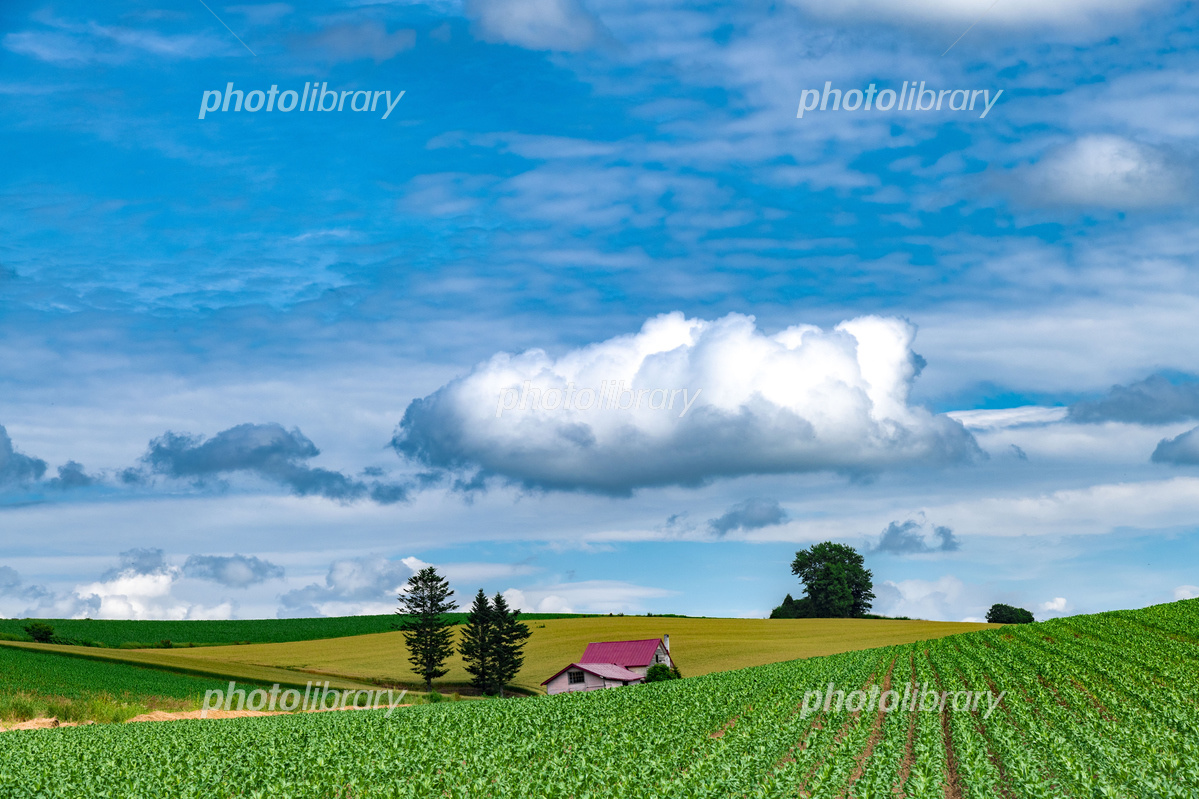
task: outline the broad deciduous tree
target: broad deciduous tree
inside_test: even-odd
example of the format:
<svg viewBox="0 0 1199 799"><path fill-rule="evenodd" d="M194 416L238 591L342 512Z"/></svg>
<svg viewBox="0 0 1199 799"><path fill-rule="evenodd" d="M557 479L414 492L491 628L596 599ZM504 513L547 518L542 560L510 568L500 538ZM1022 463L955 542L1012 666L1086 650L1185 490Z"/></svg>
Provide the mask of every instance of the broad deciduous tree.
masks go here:
<svg viewBox="0 0 1199 799"><path fill-rule="evenodd" d="M804 584L806 597L810 602L813 617L859 617L869 611L875 596L872 589L872 572L864 567L864 558L851 547L829 541L814 545L808 549L797 552L790 569Z"/></svg>

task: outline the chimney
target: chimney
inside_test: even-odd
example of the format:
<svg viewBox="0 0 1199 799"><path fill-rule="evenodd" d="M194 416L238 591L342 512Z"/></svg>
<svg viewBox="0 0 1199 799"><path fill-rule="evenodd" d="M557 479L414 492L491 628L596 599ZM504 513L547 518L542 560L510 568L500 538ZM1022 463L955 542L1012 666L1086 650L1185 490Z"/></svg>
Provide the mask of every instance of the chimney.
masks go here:
<svg viewBox="0 0 1199 799"><path fill-rule="evenodd" d="M670 651L670 637L668 633L663 636L663 640L666 651L668 654Z"/></svg>

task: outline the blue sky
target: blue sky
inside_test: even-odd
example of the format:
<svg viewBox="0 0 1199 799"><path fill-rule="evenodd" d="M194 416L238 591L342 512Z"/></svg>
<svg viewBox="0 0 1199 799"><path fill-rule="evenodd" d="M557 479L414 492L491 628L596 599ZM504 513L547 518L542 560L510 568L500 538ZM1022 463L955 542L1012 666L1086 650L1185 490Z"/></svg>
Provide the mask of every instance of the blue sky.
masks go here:
<svg viewBox="0 0 1199 799"><path fill-rule="evenodd" d="M5 3L0 21L0 611L9 616L251 617L388 611L412 568L436 563L460 592L507 591L524 609L762 616L798 585L787 567L796 549L830 538L858 546L875 574L878 612L942 619L978 618L996 600L1030 607L1039 618L1199 596L1199 304L1194 216L1199 97L1193 4L1150 0L952 2L948 0L709 4L594 0L472 0L461 2L204 4ZM703 392L689 413L527 409L496 416L496 401L526 380L543 390L624 380L641 388ZM1003 91L989 112L812 110L797 118L804 90L901 89L913 80L933 90ZM336 92L404 92L387 119L378 111L200 112L207 92L302 89L313 80Z"/></svg>

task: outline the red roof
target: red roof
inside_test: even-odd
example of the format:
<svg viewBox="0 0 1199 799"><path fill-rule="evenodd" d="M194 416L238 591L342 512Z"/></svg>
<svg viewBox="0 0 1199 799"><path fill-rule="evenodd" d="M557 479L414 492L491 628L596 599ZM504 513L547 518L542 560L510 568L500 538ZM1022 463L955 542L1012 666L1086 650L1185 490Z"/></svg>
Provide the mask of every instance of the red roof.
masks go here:
<svg viewBox="0 0 1199 799"><path fill-rule="evenodd" d="M647 666L653 663L655 653L662 642L658 639L647 639L647 640L594 643L589 643L581 659L581 663L608 663L626 667L634 667Z"/></svg>
<svg viewBox="0 0 1199 799"><path fill-rule="evenodd" d="M581 663L572 663L542 683L542 685L547 684L564 672L573 668L588 672L605 679L627 681L639 681L644 679L643 675L632 672L618 665L607 663L593 663L583 662Z"/></svg>

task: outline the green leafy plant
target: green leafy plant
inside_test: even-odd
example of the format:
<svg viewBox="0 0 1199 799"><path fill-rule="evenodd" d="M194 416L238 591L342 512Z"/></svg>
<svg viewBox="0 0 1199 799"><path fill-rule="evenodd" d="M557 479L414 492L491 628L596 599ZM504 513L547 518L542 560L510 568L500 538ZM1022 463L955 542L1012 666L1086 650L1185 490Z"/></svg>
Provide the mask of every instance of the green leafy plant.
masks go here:
<svg viewBox="0 0 1199 799"><path fill-rule="evenodd" d="M676 679L676 677L670 666L661 663L651 665L648 669L644 681L647 683L660 682Z"/></svg>
<svg viewBox="0 0 1199 799"><path fill-rule="evenodd" d="M42 643L50 643L54 637L55 633L54 627L43 622L34 622L25 626L24 630L35 642Z"/></svg>

